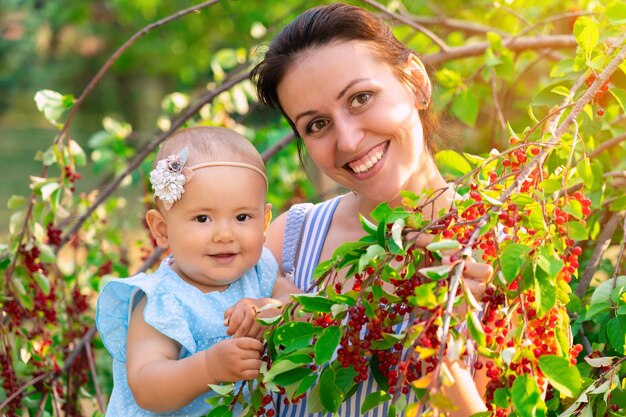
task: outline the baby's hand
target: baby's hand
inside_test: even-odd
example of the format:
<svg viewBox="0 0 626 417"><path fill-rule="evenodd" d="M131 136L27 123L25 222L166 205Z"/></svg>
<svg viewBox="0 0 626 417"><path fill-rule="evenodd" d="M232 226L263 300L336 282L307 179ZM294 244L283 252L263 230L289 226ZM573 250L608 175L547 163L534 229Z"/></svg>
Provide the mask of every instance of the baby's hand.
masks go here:
<svg viewBox="0 0 626 417"><path fill-rule="evenodd" d="M259 376L260 367L262 366L261 356L263 349L263 344L259 341L255 339L247 337L231 338L222 340L206 351L206 363L212 377L217 383L228 382L234 382L242 380L252 380Z"/></svg>
<svg viewBox="0 0 626 417"><path fill-rule="evenodd" d="M277 307L282 304L277 300L270 298L262 298L258 299L250 298L244 298L239 301L233 306L226 310L224 316L224 325L229 327L227 329L227 334L237 337L243 337L245 336L261 340L266 327L257 322L256 318L266 318L273 317L281 313ZM267 308L273 305L277 306Z"/></svg>

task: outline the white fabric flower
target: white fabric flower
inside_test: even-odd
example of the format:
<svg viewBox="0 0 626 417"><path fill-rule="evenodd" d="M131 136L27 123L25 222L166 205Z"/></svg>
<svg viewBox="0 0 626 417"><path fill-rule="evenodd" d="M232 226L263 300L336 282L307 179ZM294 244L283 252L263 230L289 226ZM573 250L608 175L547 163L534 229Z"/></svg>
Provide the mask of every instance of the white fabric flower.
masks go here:
<svg viewBox="0 0 626 417"><path fill-rule="evenodd" d="M158 161L156 167L150 172L150 180L155 196L159 198L163 203L166 210L170 208L175 201L179 200L184 192L184 184L191 179L193 172L184 166L187 158L187 148L184 148L180 153L171 155L164 159Z"/></svg>

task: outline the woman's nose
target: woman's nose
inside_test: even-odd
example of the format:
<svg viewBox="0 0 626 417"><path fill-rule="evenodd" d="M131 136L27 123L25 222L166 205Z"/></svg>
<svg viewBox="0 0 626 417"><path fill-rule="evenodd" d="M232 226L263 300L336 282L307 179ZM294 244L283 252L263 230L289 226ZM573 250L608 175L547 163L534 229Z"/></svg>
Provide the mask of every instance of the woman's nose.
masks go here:
<svg viewBox="0 0 626 417"><path fill-rule="evenodd" d="M360 143L364 137L364 133L354 118L338 118L334 120L336 136L337 148L339 151L348 153L353 152L358 149Z"/></svg>

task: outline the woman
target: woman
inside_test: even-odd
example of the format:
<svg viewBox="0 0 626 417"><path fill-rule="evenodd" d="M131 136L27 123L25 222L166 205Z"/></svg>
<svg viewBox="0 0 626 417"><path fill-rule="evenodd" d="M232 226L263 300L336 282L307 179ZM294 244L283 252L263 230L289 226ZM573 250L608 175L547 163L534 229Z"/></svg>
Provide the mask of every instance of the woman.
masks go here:
<svg viewBox="0 0 626 417"><path fill-rule="evenodd" d="M431 95L431 84L425 69L419 58L397 40L382 20L360 8L344 4L334 4L310 9L302 14L280 32L272 42L263 60L253 71L260 102L281 110L313 161L321 171L351 192L310 208L299 206L280 216L270 227L266 244L271 249L285 273L292 276L300 289L307 290L311 283L313 269L319 261L330 258L337 247L346 241L357 241L363 234L358 214L366 216L383 201L393 206L401 206L400 190L409 190L418 194L425 190L447 189L437 199L430 215L448 207L455 195L436 168L433 158L432 122L428 112ZM457 382L446 390L446 396L455 400L458 409L450 415L467 416L486 409L480 396L485 384L474 382L462 363L447 363ZM371 376L339 411L340 416L359 416L360 404L367 393L378 390ZM490 265L469 264L465 274L477 292L491 273ZM304 401L280 410L282 416L307 416ZM386 416L388 411L382 406L369 412L366 416Z"/></svg>

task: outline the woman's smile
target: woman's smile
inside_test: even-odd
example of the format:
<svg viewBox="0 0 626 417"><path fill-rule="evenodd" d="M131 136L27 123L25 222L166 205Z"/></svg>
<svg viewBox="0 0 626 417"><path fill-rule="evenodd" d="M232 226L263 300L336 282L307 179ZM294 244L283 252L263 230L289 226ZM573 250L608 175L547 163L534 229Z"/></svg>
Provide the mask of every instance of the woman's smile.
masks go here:
<svg viewBox="0 0 626 417"><path fill-rule="evenodd" d="M371 149L364 155L356 159L345 164L346 169L352 170L354 173L359 174L365 173L371 170L384 156L390 141L387 141L378 145Z"/></svg>

